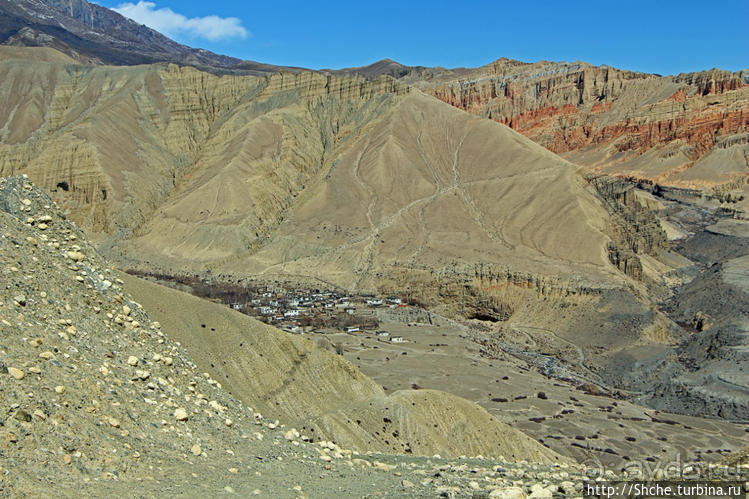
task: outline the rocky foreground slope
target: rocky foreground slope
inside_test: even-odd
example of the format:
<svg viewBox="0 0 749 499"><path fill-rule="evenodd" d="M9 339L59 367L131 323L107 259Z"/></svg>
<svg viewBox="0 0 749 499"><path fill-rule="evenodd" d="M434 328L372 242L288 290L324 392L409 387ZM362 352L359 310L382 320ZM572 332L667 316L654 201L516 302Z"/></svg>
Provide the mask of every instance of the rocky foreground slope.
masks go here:
<svg viewBox="0 0 749 499"><path fill-rule="evenodd" d="M1 453L0 492L13 497L51 492L61 493L172 494L263 494L281 497L318 497L335 493L355 496L383 493L390 495L484 493L515 484L530 490L532 485L575 493L577 470L565 464L533 466L475 459L461 461L353 453L327 441L317 441L269 420L232 397L212 375L200 371L180 344L173 341L123 289L122 283L77 227L66 221L49 197L37 190L22 176L0 179L0 257L4 274L0 291L0 357Z"/></svg>

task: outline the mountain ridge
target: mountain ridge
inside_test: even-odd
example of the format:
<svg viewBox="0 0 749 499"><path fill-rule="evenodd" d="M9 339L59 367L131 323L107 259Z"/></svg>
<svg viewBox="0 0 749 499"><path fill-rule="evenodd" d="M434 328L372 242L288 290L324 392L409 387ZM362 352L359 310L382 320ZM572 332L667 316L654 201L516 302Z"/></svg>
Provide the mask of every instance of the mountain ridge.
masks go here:
<svg viewBox="0 0 749 499"><path fill-rule="evenodd" d="M203 49L194 49L178 43L147 27L136 23L110 9L82 0L1 0L0 5L0 44L28 46L47 46L54 48L83 63L114 64L132 65L159 62L176 62L214 70L225 70L239 63L239 59L216 54Z"/></svg>

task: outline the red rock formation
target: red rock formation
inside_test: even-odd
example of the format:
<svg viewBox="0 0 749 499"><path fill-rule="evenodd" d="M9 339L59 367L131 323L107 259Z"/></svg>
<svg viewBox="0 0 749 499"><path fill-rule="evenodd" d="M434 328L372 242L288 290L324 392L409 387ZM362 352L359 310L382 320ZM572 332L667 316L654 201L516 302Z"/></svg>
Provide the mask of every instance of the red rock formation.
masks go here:
<svg viewBox="0 0 749 499"><path fill-rule="evenodd" d="M671 95L670 99L675 101L678 102L685 102L687 99L687 94L685 90L686 89L680 89L676 92L675 91L673 95Z"/></svg>
<svg viewBox="0 0 749 499"><path fill-rule="evenodd" d="M609 111L611 108L612 103L611 102L607 102L605 103L598 103L593 105L590 111L591 115L596 113Z"/></svg>
<svg viewBox="0 0 749 499"><path fill-rule="evenodd" d="M526 130L534 128L542 127L549 118L555 118L559 116L570 115L578 113L578 109L574 106L570 105L565 105L561 107L548 107L530 111L513 117L500 118L496 120L517 130Z"/></svg>
<svg viewBox="0 0 749 499"><path fill-rule="evenodd" d="M683 151L693 163L707 153L726 136L749 131L749 75L745 72L733 73L717 70L666 77L617 70L609 67L596 67L582 63L546 63L525 64L501 58L494 63L470 72L453 81L430 84L425 90L441 100L472 113L481 115L507 125L556 153L565 153L591 147L598 148L611 157L624 151L630 157L678 140L688 147Z"/></svg>

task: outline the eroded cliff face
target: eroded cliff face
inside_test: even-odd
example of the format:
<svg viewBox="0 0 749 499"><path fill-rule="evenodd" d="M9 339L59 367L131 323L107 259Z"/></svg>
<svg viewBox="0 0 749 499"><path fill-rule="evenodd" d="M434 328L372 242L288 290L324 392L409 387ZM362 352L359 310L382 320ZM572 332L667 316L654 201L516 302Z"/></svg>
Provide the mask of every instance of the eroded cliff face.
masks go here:
<svg viewBox="0 0 749 499"><path fill-rule="evenodd" d="M584 63L540 63L527 64L501 59L494 63L456 78L446 75L438 81L423 81L419 85L437 98L467 111L505 124L554 152L564 154L574 162L610 174L618 174L674 186L695 188L714 187L747 176L746 146L735 143L726 146L726 140L746 132L749 121L749 72L734 73L716 70L665 77L594 66ZM716 150L731 148L731 155Z"/></svg>
<svg viewBox="0 0 749 499"><path fill-rule="evenodd" d="M249 246L283 218L283 212L321 167L324 154L343 141L390 100L410 90L390 78L368 82L358 78L335 78L311 73L274 75L266 77L217 76L186 67L163 65L128 68L94 67L11 59L1 62L6 79L0 91L0 175L25 173L55 197L77 222L113 247L120 239L167 227L175 231L177 239L201 226L241 228L235 236L236 248ZM211 229L211 234L194 234L188 253L222 235Z"/></svg>
<svg viewBox="0 0 749 499"><path fill-rule="evenodd" d="M610 177L599 177L590 179L604 205L611 215L612 219L611 231L612 235L612 241L608 243L607 248L610 262L632 279L639 280L643 279L643 267L638 255L656 255L657 249L666 249L668 240L666 233L654 211L641 202L632 183Z"/></svg>
<svg viewBox="0 0 749 499"><path fill-rule="evenodd" d="M529 64L504 59L500 59L492 64L476 69L461 79L442 83L428 88L429 93L444 101L473 113L482 115L511 125L517 129L529 127L534 123L547 117L574 113L577 106L594 104L602 98L615 99L624 92L624 81L635 81L649 79L648 75L618 70L606 67L594 67L584 63L552 63L544 62Z"/></svg>
<svg viewBox="0 0 749 499"><path fill-rule="evenodd" d="M231 108L239 94L257 86L257 82L228 77L221 79L189 70L181 71L175 67L157 66L132 68L97 68L49 63L28 64L24 61L10 60L3 63L8 79L1 92L6 115L3 121L2 157L0 167L1 174L26 173L47 190L57 193L56 199L61 202L77 222L94 231L107 233L134 228L164 198L185 166L193 162L200 142L204 140L210 124L221 110Z"/></svg>

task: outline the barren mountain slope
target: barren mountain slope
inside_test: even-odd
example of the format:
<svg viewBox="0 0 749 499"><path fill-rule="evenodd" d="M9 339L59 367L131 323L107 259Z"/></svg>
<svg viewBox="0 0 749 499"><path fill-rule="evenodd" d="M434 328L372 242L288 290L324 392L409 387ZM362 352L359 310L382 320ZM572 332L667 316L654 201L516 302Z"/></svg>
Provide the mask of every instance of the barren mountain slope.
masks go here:
<svg viewBox="0 0 749 499"><path fill-rule="evenodd" d="M171 188L180 166L189 162L196 149L195 142L201 140L208 127L206 116L210 111L191 114L190 104L197 108L212 101L215 93L229 94L225 107L247 89L232 88L228 77L226 88L217 89L217 85L203 85L201 75L192 69L183 71L196 76L192 89L179 82L182 71L175 67L147 66L128 68L77 66L41 62L30 64L26 61L9 60L2 63L6 77L0 93L2 104L2 157L0 171L6 175L23 169L47 190L61 193L57 197L77 221L94 232L127 229L138 223ZM183 94L165 100L164 92L170 88ZM255 81L249 78L246 82L251 89Z"/></svg>
<svg viewBox="0 0 749 499"><path fill-rule="evenodd" d="M275 75L258 101L278 102L291 92L290 105L262 116L261 123L250 122L244 130L232 125L243 117L242 107L207 140L207 147L238 153L235 160L212 161L212 154L202 153L190 173L131 239L116 244L119 261L143 270L164 269L168 272L204 273L207 266L219 280L237 280L250 275L269 280L311 281L350 289L405 294L452 315L474 316L502 320L512 315L541 327L555 327L560 335L600 347L620 347L637 340L656 317L625 285L626 277L611 264L607 249L612 219L573 166L503 126L471 116L420 93L404 92L397 86L364 100L348 99L349 121L333 121L344 105L329 95L309 99L307 80L318 81L319 75ZM308 151L299 161L302 181L285 198L281 195L266 200L273 192L266 182ZM615 316L621 310L636 317L627 335L622 335ZM580 307L557 328L558 311L572 303ZM218 140L231 130L241 130L231 143L241 145L233 151ZM293 154L267 158L288 144ZM308 130L318 125L323 141ZM379 85L392 80L380 79L363 85ZM271 176L264 164L278 165ZM620 303L618 312L603 303ZM332 121L333 133L325 129ZM331 78L328 83L347 81ZM579 335L583 323L587 333ZM595 321L595 335L589 327Z"/></svg>
<svg viewBox="0 0 749 499"><path fill-rule="evenodd" d="M0 63L8 78L0 91L2 135L1 173L26 172L58 198L78 222L113 247L133 235L141 259L158 258L171 267L208 263L221 268L222 262L255 253L252 262L290 263L302 257L315 257L318 267L341 257L334 279L349 286L367 284L362 272L388 265L440 268L456 261L498 263L520 270L608 279L612 273L605 256L607 214L570 165L505 128L469 116L424 95L409 95L409 89L386 77L374 81L329 77L313 73L279 74L263 78L212 75L174 66L142 66L131 68L72 66L55 63L7 60ZM296 244L299 255L286 253L283 242L290 230L308 246ZM293 216L275 235L279 222Z"/></svg>
<svg viewBox="0 0 749 499"><path fill-rule="evenodd" d="M215 121L182 181L137 234L137 252L169 265L194 267L196 262L216 262L252 252L273 231L298 199L300 193L319 180L337 153L409 89L386 77L373 82L327 77L312 73L291 74L283 73L262 80L257 94L243 100Z"/></svg>
<svg viewBox="0 0 749 499"><path fill-rule="evenodd" d="M387 58L367 66L319 72L341 76L361 76L372 79L387 75L422 89L444 101L472 113L505 123L552 151L562 154L573 162L601 172L668 186L715 190L714 194L731 208L745 213L749 207L748 161L749 75L746 70L734 73L715 70L664 77L578 62L548 62L524 63L503 58L480 68L453 68L405 66ZM82 63L135 65L164 61L201 68L212 72L263 75L284 71L300 73L304 68L274 66L251 61L244 61L181 45L108 9L80 0L23 0L19 2L0 0L0 43L20 47L51 47Z"/></svg>
<svg viewBox="0 0 749 499"><path fill-rule="evenodd" d="M671 186L701 188L728 184L728 188L739 189L745 185L748 173L746 133L749 120L749 75L747 71L733 73L717 70L663 77L582 63L563 63L541 62L530 64L500 58L492 64L465 72L444 71L436 76L424 77L415 72L403 78L444 101L475 114L507 124L540 144L578 164L600 171Z"/></svg>
<svg viewBox="0 0 749 499"><path fill-rule="evenodd" d="M606 260L604 231L608 216L570 165L504 127L469 116L422 94L403 97L366 125L370 127L338 155L329 158L290 207L283 223L254 254L210 235L198 239L208 228L207 215L248 208L243 199L232 192L240 187L226 178L236 170L233 164L205 165L206 176L195 179L164 203L133 243L141 252L159 252L179 262L202 256L201 243L214 251L214 268L255 271L267 275L306 275L330 281L347 288L374 288L390 272L439 270L459 262L494 264L541 274L580 275L600 280L615 273ZM244 143L256 150L266 145L261 136ZM240 257L250 253L246 260L223 263L215 257ZM266 121L260 134L273 129Z"/></svg>
<svg viewBox="0 0 749 499"><path fill-rule="evenodd" d="M119 238L129 236L169 194L183 198L196 189L210 198L199 203L188 197L188 208L181 216L217 231L223 224L241 232L238 242L223 241L231 246L203 256L189 250L192 258L214 258L253 242L268 226L272 228L306 181L320 166L324 149L337 140L335 128L355 127L399 92L408 90L390 80L367 83L355 79L335 80L330 86L326 77L309 73L299 76L281 75L265 78L225 76L221 78L189 68L161 65L126 68L79 66L7 59L1 63L7 79L0 90L2 135L0 169L3 175L23 170L57 198L78 222L95 234L114 234ZM226 189L217 200L218 188Z"/></svg>
<svg viewBox="0 0 749 499"><path fill-rule="evenodd" d="M502 126L471 117L420 93L404 97L334 162L324 178L304 191L291 213L271 239L257 253L222 267L237 271L243 267L264 275L304 275L317 277L351 289L406 288L410 281L476 266L545 275L587 279L599 283L616 276L605 257L607 214L594 198L572 166Z"/></svg>

